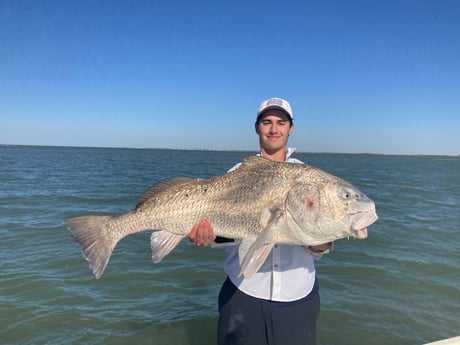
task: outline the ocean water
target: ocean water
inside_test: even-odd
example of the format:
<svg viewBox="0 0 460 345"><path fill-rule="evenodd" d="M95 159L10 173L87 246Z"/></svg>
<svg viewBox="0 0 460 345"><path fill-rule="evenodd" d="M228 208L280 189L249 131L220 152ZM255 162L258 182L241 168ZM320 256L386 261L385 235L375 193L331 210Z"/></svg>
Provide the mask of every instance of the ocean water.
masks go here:
<svg viewBox="0 0 460 345"><path fill-rule="evenodd" d="M197 247L185 241L159 264L152 264L148 232L127 237L118 244L102 278L95 281L77 246L63 227L64 219L87 214L120 214L132 209L142 192L160 179L176 176L207 177L224 174L227 169L254 152L224 152L171 150L0 146L0 344L159 344L170 345L215 344L218 290L225 277L222 269L224 257L222 249ZM318 328L318 340L321 345L392 344L419 344L460 335L460 159L451 157L428 157L297 153L296 158L348 180L375 201L380 219L369 228L369 238L365 240L340 240L335 243L335 250L317 262L322 307Z"/></svg>

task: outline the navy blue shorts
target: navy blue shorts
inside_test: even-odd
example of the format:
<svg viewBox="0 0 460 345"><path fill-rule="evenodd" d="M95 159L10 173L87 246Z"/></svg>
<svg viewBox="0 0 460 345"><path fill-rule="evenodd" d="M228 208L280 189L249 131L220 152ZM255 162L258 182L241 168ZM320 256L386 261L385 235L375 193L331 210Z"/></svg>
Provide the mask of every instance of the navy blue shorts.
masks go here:
<svg viewBox="0 0 460 345"><path fill-rule="evenodd" d="M309 295L299 300L291 302L274 302L256 298L247 295L242 292L227 278L222 287L219 296L218 345L312 345L316 345L316 324L320 309L320 300L317 283Z"/></svg>

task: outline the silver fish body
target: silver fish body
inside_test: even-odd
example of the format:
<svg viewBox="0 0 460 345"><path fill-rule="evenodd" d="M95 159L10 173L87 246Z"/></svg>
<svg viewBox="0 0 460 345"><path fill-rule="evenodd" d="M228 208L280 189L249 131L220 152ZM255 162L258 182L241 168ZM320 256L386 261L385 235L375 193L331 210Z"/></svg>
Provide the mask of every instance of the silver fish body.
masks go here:
<svg viewBox="0 0 460 345"><path fill-rule="evenodd" d="M69 219L65 223L72 236L79 244L96 278L101 276L118 241L131 234L154 229L151 239L152 259L156 263L171 252L201 218L209 219L217 236L242 240L239 250L243 276L249 278L258 270L276 243L311 245L321 244L347 237L367 238L367 227L378 219L374 202L346 181L313 167L303 164L274 162L260 157L253 156L245 159L239 168L227 174L208 179L174 178L159 182L142 195L134 210L119 216L86 216Z"/></svg>

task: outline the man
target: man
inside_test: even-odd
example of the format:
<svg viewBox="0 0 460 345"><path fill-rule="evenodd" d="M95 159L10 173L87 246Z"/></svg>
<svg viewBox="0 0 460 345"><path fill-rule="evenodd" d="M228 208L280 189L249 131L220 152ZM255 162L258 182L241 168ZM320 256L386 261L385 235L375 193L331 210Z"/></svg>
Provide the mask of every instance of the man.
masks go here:
<svg viewBox="0 0 460 345"><path fill-rule="evenodd" d="M218 344L247 345L259 345L316 344L316 322L320 308L320 302L315 272L314 260L330 249L331 243L308 247L297 245L277 244L257 273L248 280L241 276L237 244L226 247L227 256L224 267L228 276L221 289L219 299ZM291 106L285 99L272 98L261 102L255 124L255 130L259 137L260 155L273 161L299 163L303 162L290 157L294 150L287 148L288 139L294 128ZM212 225L207 219L202 219L191 230L189 238L199 246L207 246L215 241L220 242L227 240L215 236ZM238 165L230 170L238 168Z"/></svg>

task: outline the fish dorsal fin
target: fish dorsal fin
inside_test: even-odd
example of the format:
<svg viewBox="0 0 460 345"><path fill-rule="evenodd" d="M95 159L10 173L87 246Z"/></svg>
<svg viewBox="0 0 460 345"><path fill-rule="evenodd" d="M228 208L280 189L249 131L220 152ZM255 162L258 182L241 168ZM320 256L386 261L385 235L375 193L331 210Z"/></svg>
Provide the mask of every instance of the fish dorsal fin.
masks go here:
<svg viewBox="0 0 460 345"><path fill-rule="evenodd" d="M239 169L250 168L255 166L272 165L273 163L274 162L266 158L264 158L260 156L249 156L244 159L239 168Z"/></svg>
<svg viewBox="0 0 460 345"><path fill-rule="evenodd" d="M150 202L154 196L168 189L182 185L192 183L198 180L197 179L186 177L176 177L174 178L166 179L159 182L155 184L141 195L139 199L135 208L137 209L139 208L148 202Z"/></svg>

